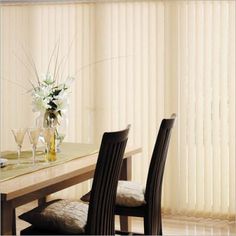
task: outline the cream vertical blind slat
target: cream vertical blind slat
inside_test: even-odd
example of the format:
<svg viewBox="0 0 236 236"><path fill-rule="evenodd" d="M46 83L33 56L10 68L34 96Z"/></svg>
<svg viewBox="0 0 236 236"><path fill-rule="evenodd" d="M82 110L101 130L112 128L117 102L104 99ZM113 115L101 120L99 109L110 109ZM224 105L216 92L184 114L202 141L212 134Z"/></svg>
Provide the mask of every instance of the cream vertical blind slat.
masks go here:
<svg viewBox="0 0 236 236"><path fill-rule="evenodd" d="M82 51L83 49L83 56L80 67L82 67L85 65L89 65L85 69L81 70L81 78L83 82L83 92L81 95L81 107L83 108L81 111L81 115L83 115L83 118L81 122L81 128L83 136L82 141L87 143L88 142L93 142L92 136L93 134L93 129L89 129L94 127L94 122L91 118L94 114L94 105L93 96L91 92L90 93L90 88L93 88L93 83L94 79L91 76L91 71L94 71L94 64L90 65L95 60L94 51L93 40L91 39L94 33L93 18L91 12L94 12L94 5L88 4L84 5L83 18L83 23L82 28L84 32L82 32L83 40L81 46ZM92 121L92 123L89 122Z"/></svg>
<svg viewBox="0 0 236 236"><path fill-rule="evenodd" d="M89 38L85 38L85 34L84 34L86 29L84 24L88 21L85 14L85 10L86 6L81 6L78 10L79 19L75 22L78 24L78 29L76 37L78 37L78 40L76 40L78 44L78 52L77 50L78 59L77 64L78 62L79 68L88 63L84 58L84 57L87 52L84 44L85 44L84 40L86 39L87 40ZM84 77L86 71L87 71L87 67L86 69L82 70L79 74L76 82L78 83L76 87L75 85L75 90L77 87L82 88L79 94L77 92L77 96L75 97L74 104L75 105L74 109L77 110L77 108L81 118L80 120L74 120L75 124L76 130L83 130L83 125L85 126L87 124L83 124L84 118L84 111L83 106L86 101L84 96L86 96L85 94L84 87L85 81L88 77ZM82 140L82 138L83 132L77 132L77 137Z"/></svg>
<svg viewBox="0 0 236 236"><path fill-rule="evenodd" d="M0 127L2 127L2 109L1 109L3 104L2 101L2 96L1 98L2 90L2 77L3 79L2 70L2 55L0 55ZM2 33L3 27L2 21L0 21L0 33ZM0 37L0 49L2 49L2 47L3 37ZM0 9L0 18L1 20L3 16L1 8ZM0 150L2 150L2 147L1 140L0 141ZM1 139L1 132L0 134L0 139Z"/></svg>
<svg viewBox="0 0 236 236"><path fill-rule="evenodd" d="M157 74L156 81L157 79L156 86L157 93L156 97L156 101L160 101L156 109L157 109L156 120L156 124L160 124L161 120L164 115L164 80L165 82L164 75L164 59L163 61L164 53L164 43L165 45L164 36L164 32L165 28L164 23L164 5L162 2L158 2L154 5L156 5L156 19L157 19L155 27L156 27L156 55L157 59L156 62ZM158 127L155 128L158 129Z"/></svg>
<svg viewBox="0 0 236 236"><path fill-rule="evenodd" d="M82 61L87 64L90 62L90 41L88 40L90 37L89 18L90 7L89 6L85 6L84 13L83 28L85 29L83 35L84 35L83 46L82 44L83 52L83 59ZM84 103L84 104L82 112L83 118L81 123L82 137L82 142L88 143L87 142L89 141L88 132L89 122L88 124L89 118L89 111L90 113L89 107L90 107L89 103L89 99L90 95L89 92L84 92L81 97L85 98L80 100ZM85 69L82 78L87 78L83 80L84 84L83 85L83 91L89 91L89 69Z"/></svg>
<svg viewBox="0 0 236 236"><path fill-rule="evenodd" d="M149 114L149 110L151 106L152 105L148 103L148 100L150 95L149 91L150 79L148 64L149 66L149 45L148 41L149 37L148 26L149 6L149 2L145 2L141 3L141 20L140 24L141 34L141 43L140 47L142 48L141 55L141 66L140 64L141 72L141 106L142 111L141 118L141 124L140 130L142 138L141 141L143 145L143 151L146 155L141 159L141 163L143 171L145 174L147 172L149 156L148 148L149 138L148 133L149 131L148 126Z"/></svg>
<svg viewBox="0 0 236 236"><path fill-rule="evenodd" d="M179 179L178 186L182 184L181 190L179 193L178 202L176 208L177 211L179 205L183 212L187 207L187 186L188 182L186 181L188 168L187 167L187 154L188 156L187 147L187 125L186 127L188 111L186 113L186 108L188 100L187 97L187 90L186 88L188 83L187 78L187 67L183 66L187 64L187 22L187 5L183 3L180 6L180 11L181 13L179 19L179 25L181 26L179 30L179 50L182 52L179 56L180 66L179 70L178 79L180 82L180 103L181 105L178 112L179 129L181 130L179 138L179 151L178 155L182 157L179 158L178 171L178 175Z"/></svg>
<svg viewBox="0 0 236 236"><path fill-rule="evenodd" d="M13 26L13 33L16 29L16 22L13 16L15 15L15 11L11 11L10 13L9 11L9 15L11 19L11 23ZM16 92L16 88L10 84L9 83L10 92L10 96L12 96L13 97ZM14 71L10 69L10 65L11 61L9 56L8 67L10 70L10 76L13 77L15 76L15 72ZM13 46L13 50L15 50L15 45L14 38L12 37L8 37L10 38L9 40L9 44ZM15 112L15 107L13 106L12 105L9 109L12 114ZM10 123L12 123L13 119L13 116L12 116L8 118ZM11 30L9 30L9 34L11 35L12 34ZM15 60L16 62L16 59Z"/></svg>
<svg viewBox="0 0 236 236"><path fill-rule="evenodd" d="M229 170L229 157L228 134L228 108L227 104L228 98L228 92L227 88L228 80L227 66L228 60L227 56L228 54L228 48L227 43L228 31L227 27L223 27L228 24L228 4L223 2L221 4L221 29L220 36L221 34L220 57L220 105L219 103L220 109L220 120L221 120L220 124L221 130L220 129L221 135L220 134L221 141L220 139L221 147L221 157L223 156L225 158L221 158L221 163L220 162L222 176L221 177L221 207L220 212L224 213L228 213L228 207L229 203L228 199L229 193L229 174L228 176Z"/></svg>
<svg viewBox="0 0 236 236"><path fill-rule="evenodd" d="M46 69L48 64L49 58L49 54L48 49L49 51L48 44L49 25L49 18L48 20L47 13L48 9L47 7L43 7L42 6L40 16L41 14L41 26L42 24L41 32L45 32L41 34L41 38L40 42L41 44L39 49L36 50L40 50L41 48L41 54L40 59L41 57L41 64L38 70L41 71L43 71L45 67ZM36 62L34 63L37 63L37 55L35 51L33 51L33 58L36 58ZM35 48L33 46L34 41L33 40L32 47L33 49L31 50L35 50ZM35 38L39 35L37 34L36 34L32 36ZM29 19L30 21L30 18Z"/></svg>
<svg viewBox="0 0 236 236"><path fill-rule="evenodd" d="M178 88L178 64L176 63L178 60L178 22L179 6L178 2L173 2L172 4L168 4L168 2L164 2L164 60L164 77L163 84L164 82L163 92L164 90L163 97L164 112L161 116L161 120L164 117L169 117L173 111L177 111L179 97ZM178 145L170 145L168 158L166 164L164 182L164 191L163 198L164 205L166 204L167 209L171 209L171 208L176 206L177 189L174 187L175 191L173 191L173 186L176 186L178 182L176 168L178 162L176 156ZM177 127L172 134L171 143L177 143L177 138L178 134ZM167 183L171 180L172 184ZM174 17L176 20L172 21ZM159 98L156 99L159 101Z"/></svg>
<svg viewBox="0 0 236 236"><path fill-rule="evenodd" d="M51 7L47 9L47 11L45 19L47 23L48 27L47 26L48 30L47 28L48 33L47 36L45 40L47 43L47 47L45 49L47 52L46 57L47 55L47 60L44 61L47 62L50 54L50 50L51 46L55 42L55 29L54 25L55 25L54 17L49 17L51 16L55 16L55 9ZM54 36L52 37L51 37L49 32L51 32Z"/></svg>
<svg viewBox="0 0 236 236"><path fill-rule="evenodd" d="M141 65L141 57L142 53L141 42L142 35L141 28L141 18L142 10L141 5L136 2L135 4L134 2L134 16L133 20L134 28L134 33L133 38L135 39L133 43L134 43L134 52L133 56L134 64L133 68L134 72L134 99L135 103L133 104L134 108L134 115L133 126L134 134L133 132L134 138L134 144L141 144L142 142L142 138L140 129L142 126L142 119L141 121L142 114L138 111L140 111L142 102L141 97L142 99L141 84L142 79L141 74L142 74ZM136 180L137 181L143 182L144 181L142 177L142 176L136 174L138 173L142 173L142 162L140 161L133 164L133 170L136 170L133 175L133 176Z"/></svg>
<svg viewBox="0 0 236 236"><path fill-rule="evenodd" d="M117 129L119 117L118 106L119 102L118 100L119 74L118 66L119 60L116 59L116 57L119 57L118 39L119 35L118 14L118 9L117 4L111 4L111 23L110 28L111 32L111 36L110 41L111 39L111 44L110 48L112 57L114 57L114 58L111 62L111 73L110 75L112 79L112 83L113 85L111 88L111 94L112 92L111 101L111 120L112 128L113 128Z"/></svg>
<svg viewBox="0 0 236 236"><path fill-rule="evenodd" d="M103 131L109 129L110 123L109 110L110 96L108 84L109 84L109 77L107 74L108 69L107 66L107 61L103 61L105 62L95 65L96 70L95 85L96 90L95 91L95 105L96 109L95 118L95 129L96 141L100 140L101 135ZM109 57L109 50L108 52L109 44L109 36L107 28L109 24L109 11L107 5L97 5L96 8L96 16L95 20L96 24L96 46L95 51L96 55L95 60L101 60Z"/></svg>
<svg viewBox="0 0 236 236"><path fill-rule="evenodd" d="M5 68L8 73L9 69L10 61L9 55L10 41L11 36L10 33L10 29L11 28L7 27L7 23L11 23L11 19L10 18L8 22L6 19L4 23L5 32L6 36L5 41L3 45L6 45L7 51L6 49L5 60L6 65L3 65L3 69L5 66ZM4 123L2 123L2 127L5 126L5 127L9 126L9 120L5 118L7 114L4 111L7 110L7 100L6 91L10 91L9 85L12 85L5 81L4 82L4 87L2 88L2 92L1 96L3 100L3 108ZM0 130L4 130L4 131L3 137L6 137L6 139L4 139L2 147L5 147L7 144L7 140L10 140L10 137L7 130L6 129L2 129ZM10 10L7 10L3 13L5 13L5 17L9 17L10 13L9 15ZM4 78L6 77L4 72L3 76ZM11 74L9 72L9 78ZM10 96L12 95L10 94L9 94ZM3 140L2 138L1 141ZM13 26L14 28L14 25Z"/></svg>
<svg viewBox="0 0 236 236"><path fill-rule="evenodd" d="M235 23L236 19L235 14L235 2L230 2L228 7L229 9L229 28L228 26L229 33L227 45L228 45L228 63L227 67L228 75L228 103L229 109L228 107L229 114L228 123L230 124L229 131L229 174L228 172L229 178L229 213L233 215L234 214L235 214L236 207L235 200L236 193L235 188L236 183L235 181L236 177L235 168L236 164L235 157L236 153L235 152L235 106L236 106L235 102L236 98L235 87L235 63L236 65L235 56L235 49L236 51L235 44L236 40L235 35Z"/></svg>
<svg viewBox="0 0 236 236"><path fill-rule="evenodd" d="M174 65L175 55L176 55L174 51L175 46L174 42L175 42L174 38L175 32L175 22L172 22L171 19L172 15L175 15L176 13L175 5L169 5L166 1L164 4L164 26L169 25L169 27L168 28L164 27L164 59L163 57L164 63L164 88L163 86L164 94L164 98L163 96L164 104L164 113L166 114L170 108L172 99L171 100L170 94L172 94L174 98L175 96L172 89L174 87L171 83L173 78L174 70ZM162 202L169 210L171 203L172 199L170 192L170 185L167 184L170 179L172 179L171 176L172 172L171 170L172 166L167 164L173 160L168 159L166 165L167 163L165 170L165 177L163 181L164 182L162 198ZM166 45L171 45L171 47L170 47Z"/></svg>
<svg viewBox="0 0 236 236"><path fill-rule="evenodd" d="M154 4L153 11L156 12L152 14L155 16L155 21L151 21L151 22L155 22L154 26L150 23L150 27L153 27L155 28L155 33L156 34L151 37L150 37L153 41L153 45L150 49L151 53L155 54L154 55L153 69L154 71L153 77L151 77L153 80L153 84L149 84L154 91L153 92L155 96L154 99L154 104L155 104L158 98L159 102L158 106L153 105L152 109L156 112L152 114L155 118L153 126L149 128L154 130L150 131L153 132L150 136L153 137L152 145L149 150L153 150L153 147L156 140L156 136L158 131L158 128L156 124L160 124L161 118L163 116L164 112L164 59L163 61L164 55L164 3L160 2ZM152 63L152 58L150 58L150 62ZM152 117L151 115L150 113L150 117Z"/></svg>
<svg viewBox="0 0 236 236"><path fill-rule="evenodd" d="M195 107L196 95L195 91L196 71L195 67L196 63L196 47L195 32L196 26L195 15L196 13L195 2L188 2L188 41L188 58L189 62L188 75L188 105L188 130L191 130L191 132L187 132L188 144L188 201L188 206L191 210L195 208L196 200L196 153L195 138L194 134L196 133L195 126Z"/></svg>
<svg viewBox="0 0 236 236"><path fill-rule="evenodd" d="M104 106L105 112L105 117L101 112L101 117L107 118L107 125L103 127L107 129L112 129L111 125L112 121L110 111L112 95L111 89L112 85L112 74L109 60L102 65L103 70L103 74L100 78L101 81L105 81L103 87L105 88L103 96L106 101ZM110 12L110 7L108 3L105 7L100 7L104 9L104 21L101 25L102 35L99 36L102 42L103 38L106 44L103 45L102 50L98 56L104 58L111 58L112 56L111 51L112 47L110 37L111 39L111 27L112 29L111 20L112 16ZM120 89L122 88L122 84L120 74L123 74L122 67L119 60L117 60L116 68L118 73L117 78L117 98L116 102L117 102L116 110L114 115L119 116L117 117L118 125L116 122L115 127L119 126L119 122L122 117L124 113L121 104L123 105L122 99L120 96ZM121 41L122 39L123 33L120 21L120 10L118 5L116 5L117 13L117 38L118 36L117 45L117 55L122 54L121 50L123 50L123 45Z"/></svg>
<svg viewBox="0 0 236 236"><path fill-rule="evenodd" d="M204 170L204 177L205 175L204 182L205 186L204 187L204 209L208 212L210 212L212 207L213 187L212 189L213 169L212 165L213 161L212 136L211 133L212 126L211 115L211 111L212 91L211 84L212 62L211 46L212 42L212 5L208 0L204 5L204 45L204 56L205 60L204 73L204 117L203 116L204 121L203 125L204 129L204 155L205 159L204 164L205 169Z"/></svg>
<svg viewBox="0 0 236 236"><path fill-rule="evenodd" d="M83 35L81 31L83 27L79 26L83 23L83 17L82 13L83 11L83 7L70 6L68 10L68 20L66 26L66 28L70 29L69 33L68 48L67 56L68 60L68 70L70 75L75 77L75 81L73 83L72 87L72 91L69 98L69 111L68 116L64 124L67 134L69 130L70 136L70 141L77 140L81 140L82 143L83 135L83 131L81 128L81 124L83 120L82 115L79 115L79 120L77 114L82 114L82 108L81 103L83 102L82 97L83 92L81 74L77 71L81 66L81 62L84 62L82 57L83 53L81 50L82 47L81 42L83 39L81 36ZM77 132L73 131L77 130Z"/></svg>
<svg viewBox="0 0 236 236"><path fill-rule="evenodd" d="M64 75L69 75L76 70L76 65L78 62L76 57L75 59L75 47L74 45L77 37L76 32L76 21L74 21L76 12L76 9L72 6L67 6L64 11L65 16L64 17L65 21L63 22L64 32L62 35L64 50L66 52L65 64ZM75 102L70 103L70 107L68 117L68 124L72 124L69 126L70 130L70 134L71 140L82 140L83 131L80 125L82 122L83 118L82 114L79 121L73 111L82 110L81 102L84 100L78 98L78 92L76 88L78 86L74 86L72 93L70 95L69 99ZM61 197L62 193L65 199L69 195L74 196L78 193L82 191L83 185L78 185L77 188L71 187L70 189L66 189L60 192L55 194ZM82 88L79 93L79 94L83 93L83 86L80 87ZM83 51L78 54L83 56ZM74 130L80 130L80 132L74 132ZM76 78L75 85L79 78ZM79 102L79 106L77 105ZM82 20L83 23L83 17ZM82 48L84 47L79 47Z"/></svg>
<svg viewBox="0 0 236 236"><path fill-rule="evenodd" d="M88 82L87 86L89 93L87 93L88 104L87 111L87 133L86 131L87 136L86 140L90 143L93 142L94 138L94 131L93 133L94 127L94 122L93 118L94 112L94 88L93 84L94 72L94 66L89 66L89 68L87 68L88 72ZM89 28L88 33L88 41L89 43L87 45L89 53L88 62L86 63L91 63L91 61L94 61L94 46L93 42L94 34L94 23L93 25L94 19L93 21L94 13L94 4L87 6L88 12L88 17L89 21L88 28Z"/></svg>
<svg viewBox="0 0 236 236"><path fill-rule="evenodd" d="M127 123L129 123L133 122L134 118L134 107L131 105L134 104L134 94L133 85L135 80L134 79L134 69L133 71L134 65L134 59L133 61L134 53L134 46L133 41L134 43L134 36L133 38L134 32L133 21L134 13L133 4L131 3L127 3L126 14L127 19L126 22L126 53L127 57L126 61L127 65L126 70L127 80L127 86L126 90L127 98L126 108L127 116ZM134 142L134 134L133 136L134 131L134 127L132 126L130 130L129 144L130 142L131 146Z"/></svg>
<svg viewBox="0 0 236 236"><path fill-rule="evenodd" d="M178 102L179 98L178 87L178 64L176 63L178 60L178 22L179 6L178 2L174 2L169 6L168 2L165 2L164 9L164 14L165 18L164 25L164 55L165 59L164 64L164 99L163 103L164 107L164 114L162 114L162 117L168 117L174 111L178 110ZM173 190L173 186L177 186L178 180L176 171L176 167L178 164L178 158L176 158L176 154L178 151L178 145L170 145L168 153L169 153L166 165L164 192L163 198L167 205L167 209L171 209L173 205L176 206L177 194L177 189ZM178 128L174 130L172 135L171 142L177 144ZM170 178L172 182L172 186L168 184ZM175 21L171 20L174 18L176 19Z"/></svg>
<svg viewBox="0 0 236 236"><path fill-rule="evenodd" d="M82 67L84 63L86 65L87 62L83 60L84 52L84 25L83 25L86 20L84 18L84 6L80 6L77 10L78 17L76 22L77 24L77 32L76 39L78 36L78 40L76 40L77 45L78 43L78 48L76 54L78 55L78 59L77 64L78 62L78 68ZM76 110L78 109L79 114L80 112L80 117L82 118L83 114L83 109L81 105L83 104L83 97L84 93L83 89L82 89L79 94L77 92L77 97L75 97L74 104L77 107L73 108ZM84 73L87 69L88 68L85 69L80 71L76 80L77 86L75 86L75 90L76 90L78 86L79 88L83 88L84 81ZM83 119L78 120L75 120L75 126L76 130L82 130L83 124ZM82 132L77 132L76 134L78 138L81 138Z"/></svg>
<svg viewBox="0 0 236 236"><path fill-rule="evenodd" d="M63 77L69 75L74 75L71 73L75 73L77 61L75 55L75 43L77 35L75 29L76 25L76 21L74 21L76 12L76 8L72 6L68 5L63 11L64 15L64 19L67 19L63 23L64 32L61 36L63 41L63 49L66 53L65 64L65 68L62 68ZM73 125L69 126L71 130L70 129L71 140L83 140L82 135L83 137L83 131L79 125L76 124L81 123L81 120L84 120L82 114L80 119L79 121L74 113L77 109L77 101L79 100L79 109L82 109L81 102L82 101L77 98L78 94L77 90L75 90L77 86L75 86L71 94L69 99L75 102L70 104L70 110L68 118L68 123ZM78 193L83 191L83 185L79 185L76 187L71 187L70 189L66 189L60 192L55 194L56 198L60 197L67 198L71 193L71 196L76 196ZM78 93L83 93L83 87L81 86L82 90ZM74 130L80 130L80 132L74 132ZM76 78L77 81L80 78ZM83 52L80 53L83 55ZM83 23L83 17L82 20Z"/></svg>
<svg viewBox="0 0 236 236"><path fill-rule="evenodd" d="M75 9L73 6L67 5L69 6L66 6L63 12L65 21L62 23L63 27L63 34L61 35L62 39L63 51L67 52L66 53L66 56L64 64L64 68L62 68L63 74L62 79L68 75L71 75L76 69L76 65L78 62L75 58L75 51L74 47L75 43L76 33L75 29L76 23L74 20L75 14ZM73 87L73 92L70 94L69 99L73 101L74 101L74 103L70 103L70 107L68 117L68 123L73 125L69 126L70 129L70 132L69 132L71 140L82 140L83 132L80 125L81 124L81 120L83 120L83 115L80 116L80 120L77 120L77 116L76 118L74 111L83 109L81 105L82 101L83 103L83 98L82 100L77 98L78 94L83 94L83 80L81 83L81 90L78 92L76 88L77 86ZM81 131L79 132L74 132L75 129ZM83 55L83 51L81 51L79 55ZM78 77L75 82L76 83L80 78ZM82 49L83 47L81 44L80 48ZM82 16L82 23L83 21L83 15ZM77 105L79 102L79 106ZM82 12L83 13L83 9Z"/></svg>
<svg viewBox="0 0 236 236"><path fill-rule="evenodd" d="M148 85L149 87L149 99L148 104L150 104L149 112L148 127L149 132L148 139L149 139L147 144L148 150L148 156L150 160L150 158L152 154L153 145L155 141L155 138L157 131L156 123L157 111L156 101L158 92L156 91L157 87L157 83L158 78L157 73L158 69L157 68L157 47L158 43L162 43L158 40L157 33L158 33L157 26L158 22L157 21L157 6L154 2L150 2L152 3L149 3L149 16L148 20L149 36L149 43L148 41L149 49L149 72L150 76L149 77L150 81ZM158 94L158 96L161 101L161 94ZM151 22L156 22L156 24L152 24ZM161 84L158 83L158 87L159 85L161 88Z"/></svg>
<svg viewBox="0 0 236 236"><path fill-rule="evenodd" d="M119 116L118 127L125 127L126 123L126 72L126 58L123 58L119 60L118 75L118 81L119 79L118 86L119 107L118 112ZM126 5L122 4L118 4L118 45L119 55L126 55Z"/></svg>
<svg viewBox="0 0 236 236"><path fill-rule="evenodd" d="M17 20L13 17L13 19L14 23L13 24L15 25L15 29L14 27L13 30L14 31L16 32L16 35L18 35L18 24ZM16 114L19 114L19 105L20 105L19 103L20 99L17 99L15 102L16 108L15 106L15 110ZM19 96L19 89L18 92L16 87L14 87L13 92L15 94L17 95L15 96ZM14 71L13 69L12 74L13 76L18 79L17 76L16 71L18 70ZM18 16L17 19L19 16L19 12L16 11L12 14ZM16 48L16 40L13 44L14 48Z"/></svg>
<svg viewBox="0 0 236 236"><path fill-rule="evenodd" d="M220 60L220 29L219 27L221 19L220 8L220 2L215 1L217 2L213 2L213 10L212 29L213 27L212 36L213 41L212 44L212 57L213 61L212 72L212 79L211 77L213 87L212 88L212 120L214 129L212 129L212 134L213 156L213 179L212 177L213 183L213 207L212 211L215 213L219 212L220 208L221 192L220 193L221 185L221 176L222 174L220 168L220 156L221 152L220 145L220 131L219 108L219 80L220 64L219 66Z"/></svg>
<svg viewBox="0 0 236 236"><path fill-rule="evenodd" d="M196 132L196 139L195 137L196 143L196 207L199 211L203 211L204 207L204 177L205 179L204 172L204 161L205 155L204 157L203 136L203 121L204 121L203 117L204 101L203 103L204 98L203 93L203 68L204 62L203 51L204 53L203 44L204 33L203 31L204 25L203 4L200 2L196 2L196 13L195 17L196 21L196 48L199 48L196 51L196 74L195 85L196 103L195 107L197 115L195 124Z"/></svg>
<svg viewBox="0 0 236 236"><path fill-rule="evenodd" d="M127 17L126 10L126 6L122 4L118 4L116 5L117 9L117 18L116 22L118 31L118 39L117 44L118 48L118 57L121 58L117 60L118 64L117 67L118 71L117 78L118 82L117 101L118 118L117 122L116 127L121 127L126 125L126 98L127 94L126 85L126 75L127 77L126 70L126 63L127 59L125 55L126 55L126 21ZM111 85L112 83L112 75L111 77Z"/></svg>

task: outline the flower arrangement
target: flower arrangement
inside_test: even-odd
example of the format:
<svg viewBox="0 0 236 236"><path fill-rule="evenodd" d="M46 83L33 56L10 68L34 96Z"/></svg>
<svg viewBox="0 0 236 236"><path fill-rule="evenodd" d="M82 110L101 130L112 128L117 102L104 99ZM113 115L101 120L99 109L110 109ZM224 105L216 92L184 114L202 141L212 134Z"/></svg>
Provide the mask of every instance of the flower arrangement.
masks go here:
<svg viewBox="0 0 236 236"><path fill-rule="evenodd" d="M68 100L69 94L69 89L71 85L75 78L70 76L67 76L65 81L60 83L60 79L58 78L63 78L63 63L65 67L65 65L67 58L63 57L58 64L59 46L59 41L55 46L51 55L47 68L47 72L41 76L39 74L34 61L31 56L29 56L25 53L28 59L32 69L36 78L33 82L30 79L29 82L33 88L30 90L32 97L33 112L39 112L41 116L44 115L43 122L44 123L39 125L44 127L55 127L60 124L59 121L59 116L61 117L66 114L69 102ZM55 62L53 68L51 68L53 60ZM51 69L53 69L53 73L49 73ZM69 57L69 51L67 55Z"/></svg>
<svg viewBox="0 0 236 236"><path fill-rule="evenodd" d="M50 73L46 73L48 74L42 76L38 80L37 86L31 85L33 86L32 95L32 99L33 99L32 103L34 112L39 112L44 114L44 121L43 126L46 127L55 126L59 124L58 117L66 113L68 106L68 97L69 93L68 90L70 86L74 79L73 77L68 77L64 83L57 84L56 80Z"/></svg>

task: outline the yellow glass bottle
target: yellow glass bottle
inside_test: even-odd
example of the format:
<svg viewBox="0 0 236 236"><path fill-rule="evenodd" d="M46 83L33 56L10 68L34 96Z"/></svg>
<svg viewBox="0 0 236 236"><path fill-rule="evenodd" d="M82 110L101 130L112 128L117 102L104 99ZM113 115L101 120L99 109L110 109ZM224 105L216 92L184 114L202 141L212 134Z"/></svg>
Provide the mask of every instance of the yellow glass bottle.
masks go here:
<svg viewBox="0 0 236 236"><path fill-rule="evenodd" d="M57 133L56 126L57 120L54 118L56 117L52 118L52 113L51 116L49 111L47 111L44 116L44 126L52 131L49 138L50 142L48 142L47 147L46 160L49 161L55 161L56 159L56 131Z"/></svg>
<svg viewBox="0 0 236 236"><path fill-rule="evenodd" d="M55 140L56 142L56 136L54 131L54 135L51 137L50 144L50 148L49 152L48 161L55 161L56 159L56 144Z"/></svg>

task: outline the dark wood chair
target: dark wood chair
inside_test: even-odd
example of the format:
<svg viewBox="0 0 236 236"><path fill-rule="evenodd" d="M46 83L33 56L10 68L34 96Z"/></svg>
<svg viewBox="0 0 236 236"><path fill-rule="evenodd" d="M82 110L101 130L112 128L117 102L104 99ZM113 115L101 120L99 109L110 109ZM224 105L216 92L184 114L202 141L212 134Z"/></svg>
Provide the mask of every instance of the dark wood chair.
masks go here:
<svg viewBox="0 0 236 236"><path fill-rule="evenodd" d="M174 124L175 118L175 114L173 114L170 119L163 119L159 130L155 145L150 164L149 168L148 175L144 197L146 203L140 206L134 207L116 206L115 215L143 217L144 219L144 235L162 235L162 226L161 205L162 183L165 165L169 143L171 135L171 131Z"/></svg>
<svg viewBox="0 0 236 236"><path fill-rule="evenodd" d="M100 148L93 181L89 204L87 216L87 222L85 226L85 234L94 235L112 235L115 233L114 224L114 216L115 207L116 191L124 153L128 137L129 126L125 130L116 132L104 133L101 144ZM63 234L59 232L54 232L40 229L33 226L31 226L21 232L22 235L49 234ZM79 203L84 205L84 203Z"/></svg>
<svg viewBox="0 0 236 236"><path fill-rule="evenodd" d="M174 113L170 119L163 119L158 133L151 160L147 179L146 184L146 189L140 192L141 198L143 197L143 201L137 202L136 206L132 206L122 205L122 203L118 203L119 193L117 191L117 202L115 211L115 215L126 216L144 217L144 235L162 235L162 227L161 204L162 182L169 143L171 135L171 131L174 124L175 119L176 115ZM84 201L88 201L89 197L89 192L80 199ZM123 219L121 223L121 229L126 228L127 224ZM127 232L116 231L117 233L126 234ZM132 184L133 183L127 180L127 184ZM123 196L125 199L125 192L123 192ZM122 223L126 223L123 226ZM119 190L119 183L118 188Z"/></svg>

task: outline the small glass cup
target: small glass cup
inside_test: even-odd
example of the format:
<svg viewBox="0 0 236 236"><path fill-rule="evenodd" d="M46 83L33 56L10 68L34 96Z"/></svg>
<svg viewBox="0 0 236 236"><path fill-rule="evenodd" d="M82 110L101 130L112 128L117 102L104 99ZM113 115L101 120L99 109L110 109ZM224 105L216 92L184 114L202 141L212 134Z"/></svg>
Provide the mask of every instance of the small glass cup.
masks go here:
<svg viewBox="0 0 236 236"><path fill-rule="evenodd" d="M39 128L32 128L28 129L28 133L27 131L29 138L30 142L32 145L33 162L34 165L36 161L35 158L36 151L37 145L41 131L41 129Z"/></svg>
<svg viewBox="0 0 236 236"><path fill-rule="evenodd" d="M18 148L17 152L18 160L17 164L19 165L20 163L21 150L25 134L27 130L26 128L21 128L19 129L13 129L11 130L14 136L15 140L15 141L17 144Z"/></svg>

